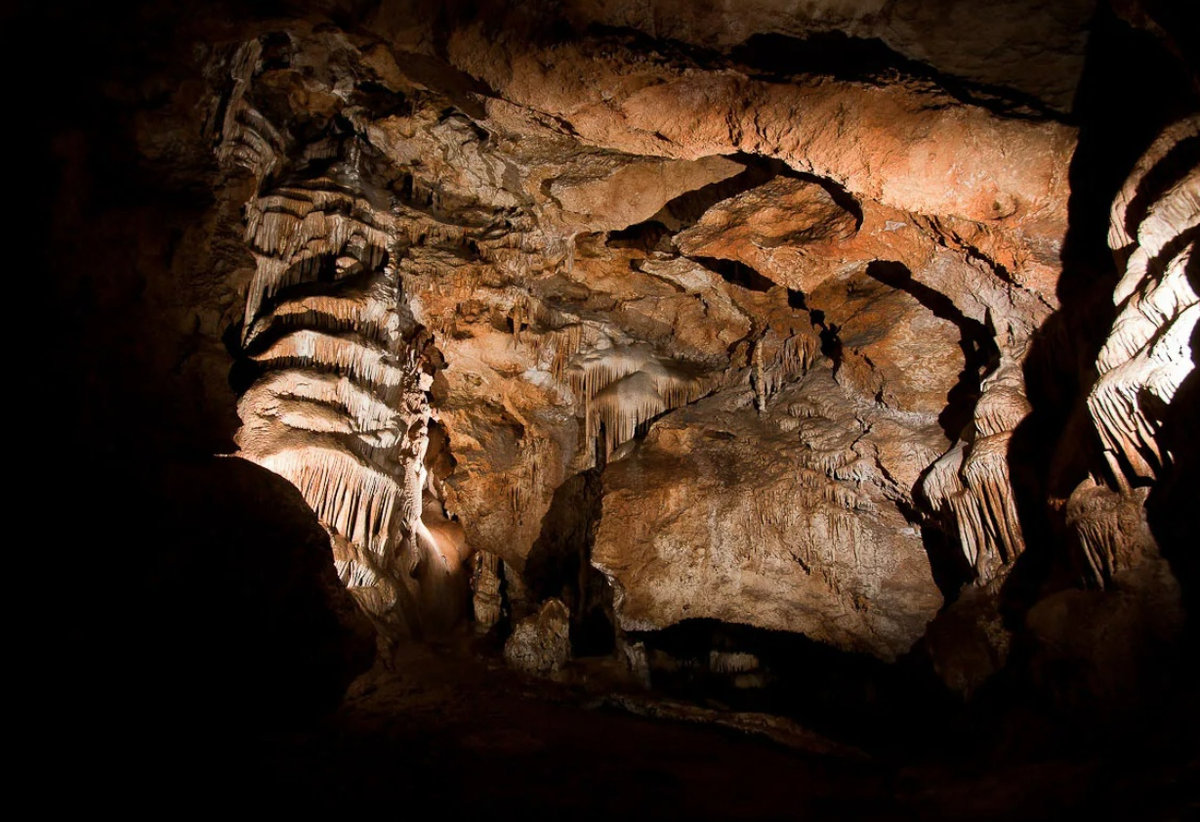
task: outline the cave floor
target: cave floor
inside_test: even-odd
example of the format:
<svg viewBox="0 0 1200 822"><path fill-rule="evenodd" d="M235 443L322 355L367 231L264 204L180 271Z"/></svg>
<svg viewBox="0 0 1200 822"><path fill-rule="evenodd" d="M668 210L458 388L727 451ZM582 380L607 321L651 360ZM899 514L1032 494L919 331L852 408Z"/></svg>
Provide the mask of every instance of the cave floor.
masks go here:
<svg viewBox="0 0 1200 822"><path fill-rule="evenodd" d="M464 813L500 816L567 814L574 818L788 819L1063 819L1085 812L1093 818L1177 819L1200 807L1185 797L1186 785L1200 774L1196 761L1161 771L1097 757L996 764L960 759L898 761L894 754L873 757L835 745L824 748L816 735L800 749L753 734L703 723L646 718L596 702L600 683L540 683L516 677L493 658L448 647L408 646L398 650L391 670L378 666L355 682L340 709L299 731L227 735L192 748L181 739L191 761L168 764L171 776L138 796L156 806L189 805L314 813L400 813L420 809L454 818Z"/></svg>

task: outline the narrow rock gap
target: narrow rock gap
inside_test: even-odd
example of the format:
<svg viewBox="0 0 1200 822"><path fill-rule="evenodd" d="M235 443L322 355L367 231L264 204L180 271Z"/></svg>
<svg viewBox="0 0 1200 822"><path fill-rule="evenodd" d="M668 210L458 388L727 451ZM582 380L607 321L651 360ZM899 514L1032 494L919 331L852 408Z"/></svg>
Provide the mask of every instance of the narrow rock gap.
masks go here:
<svg viewBox="0 0 1200 822"><path fill-rule="evenodd" d="M720 275L725 281L731 284L754 292L765 293L776 287L776 283L750 266L739 261L708 257L696 256L687 258L709 270Z"/></svg>
<svg viewBox="0 0 1200 822"><path fill-rule="evenodd" d="M744 165L745 169L732 177L680 194L663 205L654 217L677 231L689 227L699 220L707 210L717 203L761 186L775 177L790 172L789 167L780 160L741 153L736 153L727 157Z"/></svg>
<svg viewBox="0 0 1200 822"><path fill-rule="evenodd" d="M590 560L596 525L601 515L603 463L596 467L570 477L555 490L550 506L542 520L541 530L527 558L522 578L533 600L537 603L553 597L563 600L571 616L571 639L574 656L603 656L614 651L615 633L611 604L611 592L606 578L592 566Z"/></svg>

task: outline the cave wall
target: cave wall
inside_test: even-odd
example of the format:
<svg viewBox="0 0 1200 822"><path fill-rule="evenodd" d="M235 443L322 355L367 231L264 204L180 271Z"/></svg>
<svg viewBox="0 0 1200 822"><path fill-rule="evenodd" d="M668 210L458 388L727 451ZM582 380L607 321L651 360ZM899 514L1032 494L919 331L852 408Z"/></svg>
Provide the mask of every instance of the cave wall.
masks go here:
<svg viewBox="0 0 1200 822"><path fill-rule="evenodd" d="M1195 487L1184 436L1195 346L1196 69L1168 14L1150 4L956 4L943 15L913 4L815 3L800 11L764 0L754 15L681 4L280 4L252 12L196 9L187 20L147 8L108 19L107 69L90 82L91 120L51 120L55 190L47 253L54 299L71 317L59 357L70 364L58 449L155 462L203 453L238 453L291 481L328 532L337 573L386 636L422 636L467 618L469 564L497 604L475 603L483 622L531 613L558 583L577 622L599 584L618 636L705 618L793 633L890 661L918 647L953 688L971 694L1010 664L1036 680L1064 653L1086 668L1105 639L1077 628L1100 612L1128 634L1178 642L1196 574L1186 546L1195 521L1172 507ZM1111 107L1104 85L1140 94L1133 117ZM86 44L82 21L52 7L42 13ZM1114 53L1137 57L1119 78L1102 74ZM563 507L581 510L571 529L550 525ZM575 573L550 582L536 575L559 565ZM546 563L546 552L581 552L579 560Z"/></svg>

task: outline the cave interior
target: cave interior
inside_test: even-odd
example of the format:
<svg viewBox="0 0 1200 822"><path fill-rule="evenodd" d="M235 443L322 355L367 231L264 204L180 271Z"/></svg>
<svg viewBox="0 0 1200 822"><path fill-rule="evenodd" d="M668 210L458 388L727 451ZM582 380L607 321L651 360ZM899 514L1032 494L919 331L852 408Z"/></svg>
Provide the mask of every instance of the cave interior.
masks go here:
<svg viewBox="0 0 1200 822"><path fill-rule="evenodd" d="M55 43L51 65L21 71L17 109L32 114L35 159L15 161L36 206L29 246L43 305L64 318L39 356L54 384L30 427L53 435L24 447L43 488L72 479L61 509L33 508L67 531L40 546L65 549L66 607L30 655L43 730L30 745L49 808L362 811L572 815L579 818L1184 819L1200 813L1200 681L1196 672L1198 590L1197 318L1200 314L1200 24L1189 4L1164 0L828 0L719 3L678 0L299 0L106 4L85 9L52 0L3 11L7 30Z"/></svg>

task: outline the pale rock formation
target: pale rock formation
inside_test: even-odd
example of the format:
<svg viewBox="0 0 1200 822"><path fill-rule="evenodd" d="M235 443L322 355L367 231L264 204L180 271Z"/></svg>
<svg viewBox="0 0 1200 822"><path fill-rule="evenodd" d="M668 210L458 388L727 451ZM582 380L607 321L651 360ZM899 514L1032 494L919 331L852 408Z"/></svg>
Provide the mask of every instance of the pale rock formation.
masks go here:
<svg viewBox="0 0 1200 822"><path fill-rule="evenodd" d="M974 569L977 583L986 584L1003 576L1025 547L1011 483L1008 453L1012 432L1031 410L1024 392L1023 379L1016 364L1007 358L982 384L982 394L975 408L973 420L962 438L931 467L922 482L923 495L951 533L956 533L968 564Z"/></svg>
<svg viewBox="0 0 1200 822"><path fill-rule="evenodd" d="M1159 433L1167 407L1196 364L1192 344L1200 314L1195 237L1200 221L1200 166L1194 146L1200 139L1200 118L1193 116L1168 126L1140 159L1113 203L1108 242L1123 273L1112 296L1118 312L1096 362L1098 377L1087 398L1087 408L1102 447L1108 473L1083 481L1067 502L1067 520L1078 538L1085 579L1101 587L1145 558L1157 557L1157 547L1146 526L1144 506L1150 484L1173 459L1172 454L1160 444Z"/></svg>
<svg viewBox="0 0 1200 822"><path fill-rule="evenodd" d="M502 615L502 599L499 557L486 551L478 551L474 558L475 565L472 580L474 620L478 629L487 630L498 624Z"/></svg>
<svg viewBox="0 0 1200 822"><path fill-rule="evenodd" d="M1195 288L1194 262L1195 242L1190 236L1200 224L1200 166L1176 172L1167 190L1145 190L1162 182L1146 180L1162 163L1170 173L1168 154L1183 141L1200 139L1200 118L1193 117L1167 129L1139 162L1113 205L1109 243L1125 270L1112 298L1120 311L1097 361L1099 378L1088 397L1088 407L1101 438L1113 479L1124 488L1131 481L1151 479L1169 454L1162 454L1155 439L1159 415L1193 367L1190 337L1200 315L1200 303Z"/></svg>

